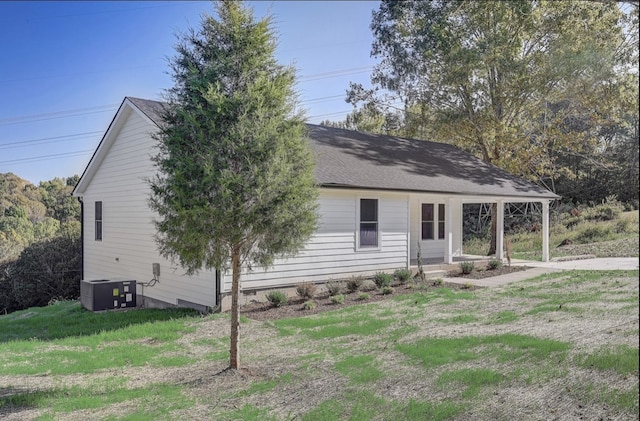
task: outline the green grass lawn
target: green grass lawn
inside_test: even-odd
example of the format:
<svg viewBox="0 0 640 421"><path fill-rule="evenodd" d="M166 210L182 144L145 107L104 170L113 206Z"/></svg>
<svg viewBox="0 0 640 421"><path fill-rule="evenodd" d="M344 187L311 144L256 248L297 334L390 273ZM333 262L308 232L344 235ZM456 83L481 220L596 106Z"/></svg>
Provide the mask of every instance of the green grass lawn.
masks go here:
<svg viewBox="0 0 640 421"><path fill-rule="evenodd" d="M443 289L394 297L385 301L353 306L305 317L259 322L243 318L240 356L246 371L227 372L228 316L221 314L204 317L186 310L142 310L93 313L83 310L77 302L61 302L0 317L0 418L45 420L73 418L115 420L125 419L306 420L388 420L513 419L526 411L534 418L563 417L552 411L563 410L619 420L638 419L638 271L590 272L575 271L551 274L498 289L466 291Z"/></svg>

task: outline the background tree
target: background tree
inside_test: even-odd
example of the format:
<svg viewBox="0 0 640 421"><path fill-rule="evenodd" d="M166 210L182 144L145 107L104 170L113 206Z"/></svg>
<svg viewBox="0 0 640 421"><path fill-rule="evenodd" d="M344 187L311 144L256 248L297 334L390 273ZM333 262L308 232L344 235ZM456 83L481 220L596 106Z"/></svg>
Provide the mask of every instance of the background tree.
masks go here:
<svg viewBox="0 0 640 421"><path fill-rule="evenodd" d="M204 15L199 30L184 35L176 48L178 54L170 61L175 85L167 93L168 106L164 118L165 123L157 136L160 152L155 161L159 174L151 181L152 193L149 205L160 215L156 222L159 250L163 255L174 259L190 273L204 269L232 270L232 286L230 368L239 369L239 312L240 270L258 265L265 269L279 256L291 255L300 250L315 230L317 221L317 192L314 181L312 157L307 147L303 117L296 112L295 73L293 68L279 65L274 58L276 40L269 17L256 21L251 10L235 0L216 3L217 18Z"/></svg>
<svg viewBox="0 0 640 421"><path fill-rule="evenodd" d="M80 213L80 205L77 199L71 195L75 185L79 178L75 176L67 179L57 177L52 180L39 183L39 188L41 192L42 200L46 207L46 214L61 222L66 222L72 220L78 220Z"/></svg>
<svg viewBox="0 0 640 421"><path fill-rule="evenodd" d="M407 133L457 145L504 169L548 186L558 170L553 161L553 151L586 152L598 142L596 134L607 118L607 84L629 72L631 51L638 48L626 39L624 33L625 15L614 2L520 1L466 1L412 2L382 1L379 10L374 12L371 27L375 36L371 54L381 59L371 76L375 89L367 90L353 84L347 98L353 103L384 105L381 95L395 94L405 105ZM588 128L566 123L578 121L587 122ZM495 225L491 245L490 254L495 253Z"/></svg>
<svg viewBox="0 0 640 421"><path fill-rule="evenodd" d="M9 308L8 311L38 306L45 306L53 300L58 299L78 299L80 291L80 277L81 243L79 233L71 235L61 235L48 240L35 243L30 245L24 249L17 260L8 270L8 276L12 292L7 298L15 300L14 304L17 308ZM9 305L12 302L7 300Z"/></svg>
<svg viewBox="0 0 640 421"><path fill-rule="evenodd" d="M0 314L35 306L47 305L54 298L77 299L79 291L81 250L79 212L78 202L69 195L79 177L61 178L43 182L36 186L11 173L0 174Z"/></svg>
<svg viewBox="0 0 640 421"><path fill-rule="evenodd" d="M48 240L69 231L80 233L80 207L78 201L70 195L79 176L67 178L56 178L50 181L45 181L36 186L11 173L0 174L0 263L12 262L16 260L24 248L35 242Z"/></svg>

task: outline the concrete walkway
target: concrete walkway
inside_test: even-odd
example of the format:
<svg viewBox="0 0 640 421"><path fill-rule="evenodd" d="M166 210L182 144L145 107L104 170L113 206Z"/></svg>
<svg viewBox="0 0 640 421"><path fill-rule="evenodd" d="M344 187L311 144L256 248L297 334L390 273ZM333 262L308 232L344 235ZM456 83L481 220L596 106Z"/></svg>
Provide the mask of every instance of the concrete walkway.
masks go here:
<svg viewBox="0 0 640 421"><path fill-rule="evenodd" d="M517 266L526 266L531 268L526 270L498 276L481 279L457 278L446 278L445 281L450 283L465 284L470 284L479 287L494 287L504 285L523 280L532 278L547 273L565 270L637 270L639 267L639 257L632 258L579 258L576 260L569 260L545 262L541 262L521 260L512 260L512 265Z"/></svg>

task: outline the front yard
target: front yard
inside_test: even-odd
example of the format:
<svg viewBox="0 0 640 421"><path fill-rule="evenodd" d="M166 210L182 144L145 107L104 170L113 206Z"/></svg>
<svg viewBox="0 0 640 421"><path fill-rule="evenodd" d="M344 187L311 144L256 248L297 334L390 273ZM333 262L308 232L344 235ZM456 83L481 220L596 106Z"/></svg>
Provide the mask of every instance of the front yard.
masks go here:
<svg viewBox="0 0 640 421"><path fill-rule="evenodd" d="M169 320L157 320L158 313L126 323L126 319L92 328L104 316L83 312L77 303L63 302L38 311L29 310L0 317L0 418L11 420L48 419L202 419L225 420L466 420L556 419L561 420L638 419L638 272L577 272L555 273L495 289L468 289L420 286L377 300L358 299L359 305L341 304L313 316L258 319L246 311L241 320L241 372L227 371L229 322L227 315L195 316L176 314ZM68 327L54 335L44 333L53 324Z"/></svg>

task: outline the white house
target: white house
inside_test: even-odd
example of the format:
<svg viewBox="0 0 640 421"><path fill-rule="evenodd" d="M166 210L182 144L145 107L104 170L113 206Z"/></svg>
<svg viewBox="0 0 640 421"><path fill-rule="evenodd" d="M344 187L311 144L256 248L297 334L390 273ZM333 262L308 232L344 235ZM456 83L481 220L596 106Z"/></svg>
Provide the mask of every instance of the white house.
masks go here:
<svg viewBox="0 0 640 421"><path fill-rule="evenodd" d="M309 124L309 141L316 160L316 179L320 188L319 205L320 221L318 231L296 257L280 260L268 271L257 269L243 275L241 288L246 298L261 290L290 286L302 281L320 282L349 276L410 267L415 260L419 241L423 258L449 264L462 255L462 211L464 203L498 203L497 259L503 259L503 215L505 203L541 202L543 211L542 232L544 261L549 259L549 202L558 198L555 194L493 166L451 145L364 133ZM81 200L83 207L83 280L126 278L142 283L153 279L152 264L159 263L160 274L154 286L138 287L138 302L147 305L173 305L194 307L202 310L223 304L231 286L231 274L204 271L195 276L186 276L183 269L159 256L154 238L154 214L148 207L150 189L147 181L156 171L150 157L156 154L156 143L151 136L161 122L159 112L164 105L159 102L127 97L121 105L72 194Z"/></svg>

